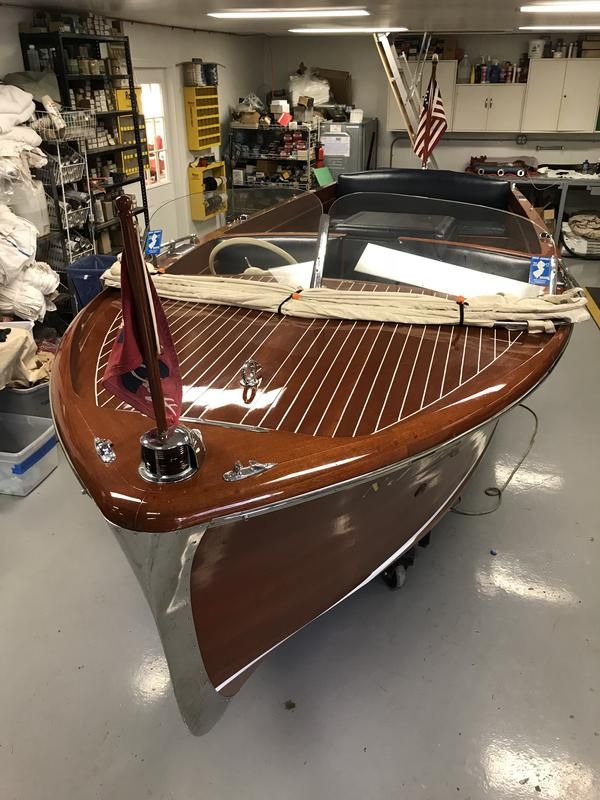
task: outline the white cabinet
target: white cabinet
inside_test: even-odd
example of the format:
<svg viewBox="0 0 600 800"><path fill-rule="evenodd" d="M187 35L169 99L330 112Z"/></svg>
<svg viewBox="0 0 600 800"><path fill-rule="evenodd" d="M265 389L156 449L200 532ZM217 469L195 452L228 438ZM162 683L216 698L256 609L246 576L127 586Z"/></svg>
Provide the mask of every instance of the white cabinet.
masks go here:
<svg viewBox="0 0 600 800"><path fill-rule="evenodd" d="M456 86L454 122L454 131L472 131L479 132L486 131L488 110L487 102L488 94L488 86L484 84L480 85L465 84Z"/></svg>
<svg viewBox="0 0 600 800"><path fill-rule="evenodd" d="M454 99L454 91L456 82L457 60L438 61L437 80L440 90L444 107L450 130L452 130L452 122ZM391 88L388 85L387 100L387 107L386 130L391 131L402 131L406 128ZM415 94L419 110L422 106L422 100L431 76L431 61L424 64L421 82ZM409 62L412 69L416 66L416 62Z"/></svg>
<svg viewBox="0 0 600 800"><path fill-rule="evenodd" d="M554 132L557 130L564 78L566 66L566 61L559 59L531 59L529 66L528 81L521 130L526 131Z"/></svg>
<svg viewBox="0 0 600 800"><path fill-rule="evenodd" d="M558 120L558 131L582 131L586 132L595 131L597 122L600 88L600 60L583 58L567 60L562 100Z"/></svg>
<svg viewBox="0 0 600 800"><path fill-rule="evenodd" d="M457 77L457 68L458 62L454 60L439 61L436 73L436 77L443 103L446 117L448 124L448 130L453 130L453 118L455 89ZM422 96L424 95L431 77L431 62L429 61L424 65L422 79Z"/></svg>
<svg viewBox="0 0 600 800"><path fill-rule="evenodd" d="M476 132L512 132L520 130L523 104L526 88L524 84L463 84L456 87L453 127L453 131Z"/></svg>
<svg viewBox="0 0 600 800"><path fill-rule="evenodd" d="M515 132L520 130L526 88L525 84L501 84L492 87L489 97L488 107L487 130L493 132Z"/></svg>
<svg viewBox="0 0 600 800"><path fill-rule="evenodd" d="M593 132L596 128L600 91L600 59L539 59L530 61L529 73L522 125L523 132Z"/></svg>

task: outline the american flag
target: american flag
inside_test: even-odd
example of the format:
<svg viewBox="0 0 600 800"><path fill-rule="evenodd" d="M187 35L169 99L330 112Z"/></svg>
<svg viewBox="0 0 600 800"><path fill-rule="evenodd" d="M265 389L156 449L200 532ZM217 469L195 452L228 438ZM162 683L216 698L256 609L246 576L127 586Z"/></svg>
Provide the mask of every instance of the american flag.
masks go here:
<svg viewBox="0 0 600 800"><path fill-rule="evenodd" d="M447 129L447 121L440 91L434 75L432 75L425 95L414 145L414 151L417 157L421 159L424 167L425 166L437 144Z"/></svg>

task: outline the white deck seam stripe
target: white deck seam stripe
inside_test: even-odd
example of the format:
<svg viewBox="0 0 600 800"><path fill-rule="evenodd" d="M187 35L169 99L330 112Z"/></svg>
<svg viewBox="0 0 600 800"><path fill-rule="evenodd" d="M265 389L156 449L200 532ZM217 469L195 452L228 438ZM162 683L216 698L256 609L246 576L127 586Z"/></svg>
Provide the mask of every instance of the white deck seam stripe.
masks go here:
<svg viewBox="0 0 600 800"><path fill-rule="evenodd" d="M288 386L292 378L298 370L300 366L327 327L330 320L326 320L309 346L304 354L298 362L286 381L286 382L281 388L282 391ZM264 420L273 409L273 404L265 412L260 420L257 424L258 428L262 426Z"/></svg>
<svg viewBox="0 0 600 800"><path fill-rule="evenodd" d="M382 322L377 332L367 355L363 362L362 367L355 382L353 387L348 396L339 418L338 422L333 432L332 436L334 437L342 422L347 408L354 393L367 366L369 359L383 328L385 323Z"/></svg>
<svg viewBox="0 0 600 800"><path fill-rule="evenodd" d="M189 414L190 409L197 404L199 400L215 382L229 367L235 360L240 358L239 352L238 351L214 378L208 383L199 396L195 398L193 402L187 407L186 411L181 413ZM268 323L277 314L273 313L265 320L256 332L251 338L247 344L250 344ZM251 326L247 326L226 349L224 353L231 349L231 348L236 341L243 336L245 332ZM210 368L209 366L188 388L192 388L196 385L198 381Z"/></svg>
<svg viewBox="0 0 600 800"><path fill-rule="evenodd" d="M377 432L388 401L391 390L396 378L397 373L412 331L413 326L411 323L406 334L405 339L393 373L392 378L388 386L388 389L381 408L380 413L375 426L375 432Z"/></svg>
<svg viewBox="0 0 600 800"><path fill-rule="evenodd" d="M292 355L292 354L313 325L315 321L314 317L302 335L293 346L286 357L264 387L260 387L263 394L269 386L270 386L277 375ZM241 420L240 425L246 417L255 409L250 408L244 415Z"/></svg>
<svg viewBox="0 0 600 800"><path fill-rule="evenodd" d="M416 355L415 356L406 389L401 407L399 413L398 417L398 421L402 420L402 415L410 389L415 370L417 365L425 333L428 327L426 324L423 328Z"/></svg>
<svg viewBox="0 0 600 800"><path fill-rule="evenodd" d="M307 382L326 352L328 348L332 343L334 337L337 333L342 324L343 320L339 320L337 326L322 350L320 354L313 364L296 393L294 397L289 404L286 411L274 428L278 430L286 417L287 417ZM334 358L335 362L339 353L339 349Z"/></svg>

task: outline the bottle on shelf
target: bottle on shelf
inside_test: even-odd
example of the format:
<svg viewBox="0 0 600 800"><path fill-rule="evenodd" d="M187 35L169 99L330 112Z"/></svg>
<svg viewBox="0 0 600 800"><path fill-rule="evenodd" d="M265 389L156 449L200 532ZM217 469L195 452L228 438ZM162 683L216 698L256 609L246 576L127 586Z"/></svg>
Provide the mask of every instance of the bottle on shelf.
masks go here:
<svg viewBox="0 0 600 800"><path fill-rule="evenodd" d="M28 69L32 71L41 71L40 58L34 44L29 45L26 55L27 55L27 61Z"/></svg>
<svg viewBox="0 0 600 800"><path fill-rule="evenodd" d="M471 71L471 63L468 54L465 53L458 66L458 72L457 77L458 83L469 83Z"/></svg>

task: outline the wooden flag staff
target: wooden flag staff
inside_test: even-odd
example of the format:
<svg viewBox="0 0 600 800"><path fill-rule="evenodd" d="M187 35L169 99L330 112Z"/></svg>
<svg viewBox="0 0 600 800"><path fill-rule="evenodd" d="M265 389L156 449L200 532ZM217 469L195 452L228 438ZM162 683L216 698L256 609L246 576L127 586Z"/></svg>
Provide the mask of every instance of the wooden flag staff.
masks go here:
<svg viewBox="0 0 600 800"><path fill-rule="evenodd" d="M129 197L121 196L115 201L120 222L123 242L123 252L121 262L121 269L126 270L135 300L133 304L135 323L139 337L139 341L147 372L147 377L158 434L162 437L167 436L168 426L163 389L161 381L159 361L160 345L149 288L149 277L140 246L132 212L133 204Z"/></svg>
<svg viewBox="0 0 600 800"><path fill-rule="evenodd" d="M422 168L427 170L430 153L429 152L431 129L431 122L433 110L433 99L428 88L428 103L426 123L425 144L424 153L422 163ZM432 57L431 76L429 84L430 88L435 85L438 61L438 55L434 54Z"/></svg>

